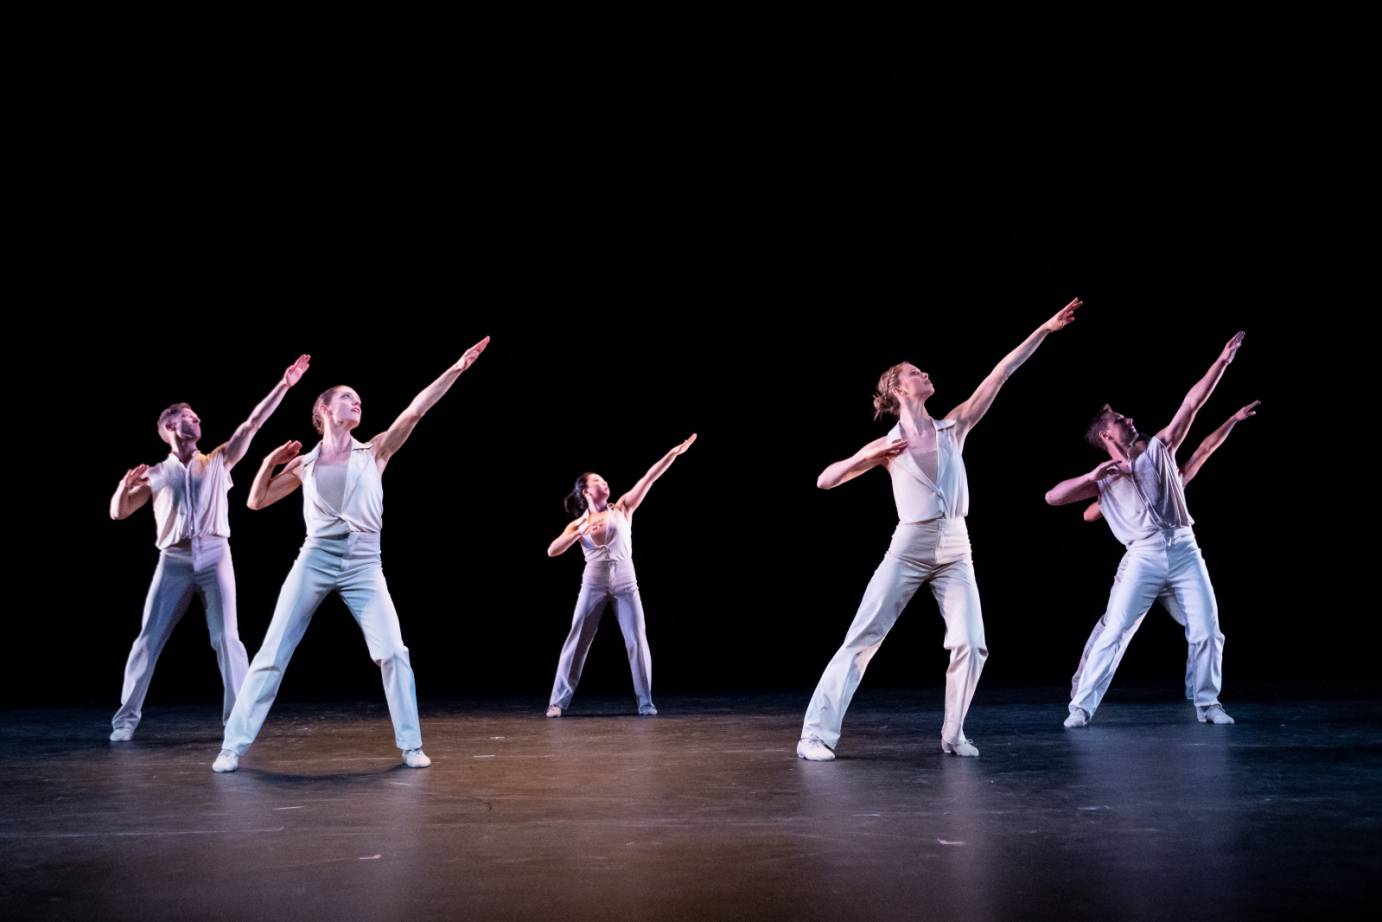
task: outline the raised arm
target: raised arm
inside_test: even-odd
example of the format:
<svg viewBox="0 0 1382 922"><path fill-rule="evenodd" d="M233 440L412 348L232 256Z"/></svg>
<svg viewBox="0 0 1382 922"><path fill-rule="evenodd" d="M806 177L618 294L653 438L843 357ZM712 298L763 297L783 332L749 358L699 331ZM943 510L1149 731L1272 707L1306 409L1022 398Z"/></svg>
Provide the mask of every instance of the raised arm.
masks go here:
<svg viewBox="0 0 1382 922"><path fill-rule="evenodd" d="M245 421L239 425L229 440L221 447L226 467L231 469L247 452L254 436L278 407L289 389L296 385L310 365L310 355L304 354L285 370L280 380L264 399L260 401Z"/></svg>
<svg viewBox="0 0 1382 922"><path fill-rule="evenodd" d="M1254 401L1236 412L1204 439L1196 449L1189 460L1181 469L1183 484L1188 484L1198 473L1205 462L1222 444L1237 423L1256 415L1256 408L1262 401Z"/></svg>
<svg viewBox="0 0 1382 922"><path fill-rule="evenodd" d="M696 440L697 436L693 433L689 438L671 449L640 478L631 489L621 496L616 504L621 506L626 514L631 514L641 503L652 484L665 473L677 457L687 451Z"/></svg>
<svg viewBox="0 0 1382 922"><path fill-rule="evenodd" d="M1170 423L1155 436L1174 454L1183 441L1196 415L1208 399L1227 368L1232 362L1244 339L1244 332L1240 331L1230 339L1204 376L1190 389Z"/></svg>
<svg viewBox="0 0 1382 922"><path fill-rule="evenodd" d="M381 470L388 461L408 439L422 416L446 394L461 374L471 367L490 342L490 337L486 336L464 353L462 357L433 382L421 391L385 432L371 439L375 459Z"/></svg>
<svg viewBox="0 0 1382 922"><path fill-rule="evenodd" d="M1030 357L1049 334L1062 329L1075 320L1075 312L1083 303L1079 298L1075 298L1027 337L1018 347L1005 356L983 381L972 395L948 414L946 418L957 420L957 437L961 439L981 420L991 407L999 391L1013 373Z"/></svg>

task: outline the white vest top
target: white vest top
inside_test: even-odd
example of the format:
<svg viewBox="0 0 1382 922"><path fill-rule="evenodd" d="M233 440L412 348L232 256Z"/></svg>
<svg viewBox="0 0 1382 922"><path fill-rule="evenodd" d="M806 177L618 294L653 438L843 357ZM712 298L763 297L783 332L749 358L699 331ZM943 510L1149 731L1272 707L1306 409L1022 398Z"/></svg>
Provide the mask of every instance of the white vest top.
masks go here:
<svg viewBox="0 0 1382 922"><path fill-rule="evenodd" d="M917 523L943 518L961 518L967 515L969 504L967 477L959 443L954 430L955 420L936 419L934 423L936 434L938 473L936 481L932 481L906 449L887 464L892 483L899 520L903 523ZM903 438L900 421L888 434L888 442L894 442Z"/></svg>
<svg viewBox="0 0 1382 922"><path fill-rule="evenodd" d="M378 533L382 530L383 502L382 478L370 446L352 438L352 450L347 466L344 497L340 510L333 507L319 491L315 475L316 463L322 447L320 442L305 456L295 472L302 482L307 538L337 537L353 532Z"/></svg>
<svg viewBox="0 0 1382 922"><path fill-rule="evenodd" d="M586 561L622 561L631 560L631 522L620 508L611 506L605 520L605 543L601 545L594 544L588 533L581 538L581 547Z"/></svg>

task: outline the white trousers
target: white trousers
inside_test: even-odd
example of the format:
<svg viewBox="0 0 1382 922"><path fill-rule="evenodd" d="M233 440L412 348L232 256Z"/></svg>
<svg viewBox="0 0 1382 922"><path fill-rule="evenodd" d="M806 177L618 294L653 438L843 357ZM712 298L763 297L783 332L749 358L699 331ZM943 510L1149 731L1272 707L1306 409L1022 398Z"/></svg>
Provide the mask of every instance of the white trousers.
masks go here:
<svg viewBox="0 0 1382 922"><path fill-rule="evenodd" d="M140 632L131 648L125 669L120 708L111 720L114 728L135 728L140 722L143 704L159 657L173 629L184 615L194 594L203 601L211 645L216 655L223 683L223 722L229 718L249 663L246 650L238 635L234 572L228 539L221 537L193 538L162 551L145 602Z"/></svg>
<svg viewBox="0 0 1382 922"><path fill-rule="evenodd" d="M644 710L653 707L651 692L651 659L643 610L632 561L594 562L587 564L569 632L561 652L549 703L565 710L569 707L581 675L586 658L606 605L612 601L624 640L639 709Z"/></svg>
<svg viewBox="0 0 1382 922"><path fill-rule="evenodd" d="M1088 639L1072 679L1072 698L1077 695L1079 675L1088 659L1090 651L1100 635L1107 627L1107 619L1102 616L1095 625ZM1157 599L1157 603L1161 604L1176 623L1185 628L1187 624L1186 617L1173 592L1168 588L1162 590ZM1129 641L1141 625L1146 615L1145 611L1126 629L1118 647L1114 664L1115 671L1127 649ZM1186 700L1194 700L1194 678L1195 658L1192 650L1187 655L1184 681ZM1218 641L1221 647L1224 641L1224 635L1218 634Z"/></svg>
<svg viewBox="0 0 1382 922"><path fill-rule="evenodd" d="M946 625L944 646L951 654L947 672L942 740L953 741L963 738L963 724L988 654L978 591L964 518L954 518L915 524L900 523L884 558L872 577L844 642L825 669L808 706L801 737L815 738L832 748L837 744L846 711L869 663L909 600L924 583L930 586Z"/></svg>
<svg viewBox="0 0 1382 922"><path fill-rule="evenodd" d="M333 589L339 593L363 632L371 658L380 666L386 699L395 730L396 744L402 751L422 746L414 680L407 647L403 643L398 617L382 571L378 533L352 533L344 537L309 539L303 546L283 586L262 645L251 664L234 709L226 725L224 748L243 754L256 738L277 694L286 667L314 612Z"/></svg>
<svg viewBox="0 0 1382 922"><path fill-rule="evenodd" d="M1082 665L1073 682L1070 710L1081 709L1092 717L1106 692L1127 644L1148 609L1164 591L1169 593L1175 607L1171 610L1184 618L1191 670L1191 697L1198 708L1219 704L1224 636L1219 630L1217 604L1206 566L1190 526L1165 531L1130 545L1120 563L1100 628L1087 646Z"/></svg>

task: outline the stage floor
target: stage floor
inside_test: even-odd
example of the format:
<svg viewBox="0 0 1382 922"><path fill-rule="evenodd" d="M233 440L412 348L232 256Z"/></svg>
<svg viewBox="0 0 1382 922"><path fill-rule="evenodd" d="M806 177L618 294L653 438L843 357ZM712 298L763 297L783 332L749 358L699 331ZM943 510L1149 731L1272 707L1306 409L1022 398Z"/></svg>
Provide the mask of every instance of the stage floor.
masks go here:
<svg viewBox="0 0 1382 922"><path fill-rule="evenodd" d="M566 918L1229 919L1359 915L1382 868L1382 701L1227 700L1236 727L1200 726L1187 702L1109 699L1089 729L1066 731L1061 691L981 689L966 730L983 752L979 760L943 756L939 750L940 692L860 692L833 763L809 764L793 757L806 695L659 699L660 717L638 718L630 700L578 700L569 717L544 720L542 701L422 702L428 770L402 768L383 703L279 706L234 775L209 770L221 742L217 705L149 708L133 743L107 743L109 712L86 709L0 711L0 917L19 918L339 919Z"/></svg>

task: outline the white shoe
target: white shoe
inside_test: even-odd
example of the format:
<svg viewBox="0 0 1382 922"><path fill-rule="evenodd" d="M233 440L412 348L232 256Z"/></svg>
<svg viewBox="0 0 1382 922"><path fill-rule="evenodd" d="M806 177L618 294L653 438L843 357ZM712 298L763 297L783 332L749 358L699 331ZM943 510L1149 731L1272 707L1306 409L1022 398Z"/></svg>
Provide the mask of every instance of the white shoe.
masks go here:
<svg viewBox="0 0 1382 922"><path fill-rule="evenodd" d="M831 761L836 758L835 753L818 739L807 737L799 741L796 751L798 757L805 760L818 762Z"/></svg>
<svg viewBox="0 0 1382 922"><path fill-rule="evenodd" d="M653 704L642 706L640 706L638 712L640 716L657 716L658 712L657 708Z"/></svg>
<svg viewBox="0 0 1382 922"><path fill-rule="evenodd" d="M1064 727L1069 729L1084 727L1088 725L1090 721L1090 715L1081 708L1076 707L1072 709L1069 715L1064 722Z"/></svg>
<svg viewBox="0 0 1382 922"><path fill-rule="evenodd" d="M563 715L563 711L561 707L556 705L552 705L547 708L545 716L549 718L559 718Z"/></svg>
<svg viewBox="0 0 1382 922"><path fill-rule="evenodd" d="M431 765L431 760L420 747L413 749L407 750L403 752L403 761L406 766L412 768L425 768Z"/></svg>
<svg viewBox="0 0 1382 922"><path fill-rule="evenodd" d="M1235 723L1234 719L1227 713L1221 705L1216 704L1203 708L1197 708L1197 715L1199 722L1220 725L1231 725Z"/></svg>
<svg viewBox="0 0 1382 922"><path fill-rule="evenodd" d="M942 752L963 757L978 757L980 753L978 749L971 740L961 737L955 741L948 741L942 740Z"/></svg>
<svg viewBox="0 0 1382 922"><path fill-rule="evenodd" d="M220 773L228 773L235 772L238 768L239 755L232 750L223 749L213 763L213 772Z"/></svg>
<svg viewBox="0 0 1382 922"><path fill-rule="evenodd" d="M135 728L130 726L123 726L114 728L109 737L110 742L126 742L131 740L134 734Z"/></svg>

